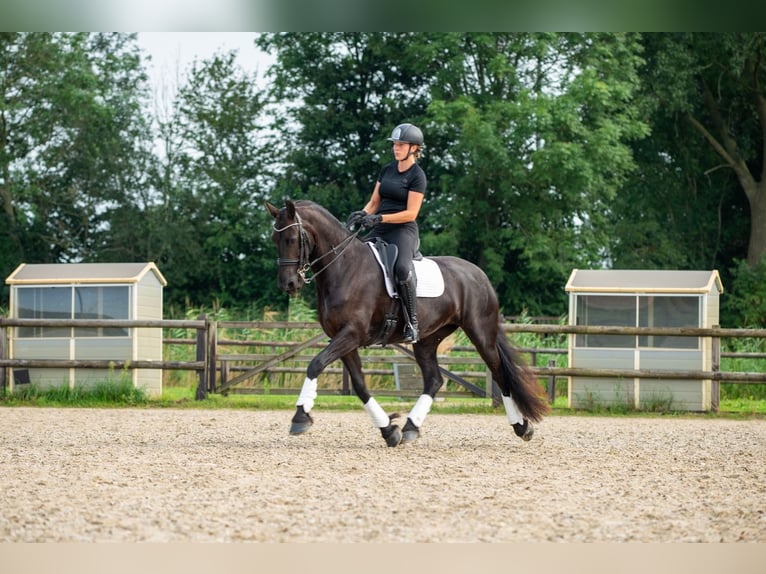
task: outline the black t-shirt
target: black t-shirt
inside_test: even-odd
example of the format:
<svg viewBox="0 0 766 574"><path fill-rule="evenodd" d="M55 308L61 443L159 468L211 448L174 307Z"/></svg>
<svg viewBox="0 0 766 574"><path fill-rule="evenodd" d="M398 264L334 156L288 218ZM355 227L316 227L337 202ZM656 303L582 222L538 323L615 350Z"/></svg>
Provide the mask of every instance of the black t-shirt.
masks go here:
<svg viewBox="0 0 766 574"><path fill-rule="evenodd" d="M406 210L409 191L425 193L427 182L425 173L418 164L413 164L407 171L399 173L397 168L398 162L395 161L383 167L378 178L380 185L379 191L381 198L381 202L378 213L383 214L400 212Z"/></svg>

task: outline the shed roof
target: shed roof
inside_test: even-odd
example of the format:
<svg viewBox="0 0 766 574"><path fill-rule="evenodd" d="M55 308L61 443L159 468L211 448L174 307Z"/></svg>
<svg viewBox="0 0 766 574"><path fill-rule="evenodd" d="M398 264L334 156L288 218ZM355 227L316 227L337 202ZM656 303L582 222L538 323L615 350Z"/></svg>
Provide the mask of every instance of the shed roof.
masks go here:
<svg viewBox="0 0 766 574"><path fill-rule="evenodd" d="M20 264L5 281L8 285L19 285L105 283L137 283L149 272L154 273L162 285L166 286L167 282L154 263L147 263L81 263L49 264Z"/></svg>
<svg viewBox="0 0 766 574"><path fill-rule="evenodd" d="M573 269L565 288L567 292L626 292L689 293L709 293L714 289L723 294L723 287L717 270L697 271L665 270L585 270Z"/></svg>

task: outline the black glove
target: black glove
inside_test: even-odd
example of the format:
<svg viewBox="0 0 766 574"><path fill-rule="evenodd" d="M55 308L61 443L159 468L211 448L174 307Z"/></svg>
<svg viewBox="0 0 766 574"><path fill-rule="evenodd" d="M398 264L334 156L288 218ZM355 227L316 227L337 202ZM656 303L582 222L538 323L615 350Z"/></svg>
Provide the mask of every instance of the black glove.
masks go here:
<svg viewBox="0 0 766 574"><path fill-rule="evenodd" d="M365 229L369 229L373 227L382 221L382 215L378 214L373 214L367 215L360 221L361 226Z"/></svg>
<svg viewBox="0 0 766 574"><path fill-rule="evenodd" d="M352 230L358 225L359 225L363 218L367 216L367 213L364 211L356 211L351 213L347 220L346 225L346 229Z"/></svg>

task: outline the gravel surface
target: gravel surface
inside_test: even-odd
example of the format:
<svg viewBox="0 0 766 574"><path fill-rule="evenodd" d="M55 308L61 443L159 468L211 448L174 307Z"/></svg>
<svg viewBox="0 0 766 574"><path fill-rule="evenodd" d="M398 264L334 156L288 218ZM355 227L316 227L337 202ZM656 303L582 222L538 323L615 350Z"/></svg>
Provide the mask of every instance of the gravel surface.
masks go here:
<svg viewBox="0 0 766 574"><path fill-rule="evenodd" d="M503 415L429 415L418 443L389 449L360 406L357 412L314 412L316 423L310 433L299 437L288 436L290 412L230 410L0 408L0 542L513 542L517 541L648 542L766 542L766 422L762 420L727 420L708 418L610 418L552 416L539 424L534 438L528 444L516 438Z"/></svg>

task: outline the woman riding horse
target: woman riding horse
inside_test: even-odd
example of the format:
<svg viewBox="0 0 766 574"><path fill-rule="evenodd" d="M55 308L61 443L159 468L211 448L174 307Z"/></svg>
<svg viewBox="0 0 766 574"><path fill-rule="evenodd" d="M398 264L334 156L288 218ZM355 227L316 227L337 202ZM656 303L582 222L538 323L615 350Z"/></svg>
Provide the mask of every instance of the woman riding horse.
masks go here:
<svg viewBox="0 0 766 574"><path fill-rule="evenodd" d="M388 140L393 142L393 155L397 159L382 168L370 198L363 210L354 212L348 217L347 226L352 229L358 224L365 228L373 227L365 239L381 238L388 243L398 245L398 255L394 270L398 291L407 312L407 324L405 328L404 342L416 342L418 338L417 299L416 294L416 276L412 267L412 260L419 248L419 232L416 220L423 202L427 181L425 173L415 160L420 157L424 140L422 130L411 124L405 123L396 127Z"/></svg>
<svg viewBox="0 0 766 574"><path fill-rule="evenodd" d="M416 440L420 435L420 429L443 382L437 356L438 344L460 327L472 342L500 388L507 418L517 436L529 441L534 431L531 422L541 420L549 408L537 378L519 359L500 327L499 306L495 292L485 273L475 265L458 257L443 256L429 258L442 276L445 289L428 297L422 297L419 305L420 337L412 348L423 377L423 392L409 412L406 424L400 429L371 395L365 384L358 348L379 343L383 325L389 320L392 307L382 272L371 249L324 208L310 201L287 201L282 209L267 202L266 207L274 219L272 238L278 250L278 284L281 289L292 294L311 282L316 284L318 321L331 341L309 364L292 421L290 434L303 434L314 423L310 414L317 396L317 377L330 364L340 358L349 373L354 391L362 402L375 427L379 429L388 446ZM399 331L394 333L389 342L403 341ZM404 319L400 313L396 320Z"/></svg>

